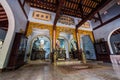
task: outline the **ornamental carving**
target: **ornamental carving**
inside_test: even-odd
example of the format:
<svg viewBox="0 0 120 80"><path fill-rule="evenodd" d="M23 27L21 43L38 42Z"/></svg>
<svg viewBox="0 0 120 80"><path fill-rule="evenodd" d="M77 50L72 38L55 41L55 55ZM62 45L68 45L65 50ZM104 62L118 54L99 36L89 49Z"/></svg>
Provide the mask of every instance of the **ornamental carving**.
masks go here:
<svg viewBox="0 0 120 80"><path fill-rule="evenodd" d="M39 11L34 11L33 14L33 18L41 20L50 21L51 19L51 15L48 13L43 12Z"/></svg>
<svg viewBox="0 0 120 80"><path fill-rule="evenodd" d="M90 28L90 22L86 22L80 26L83 28ZM79 23L81 20L78 20Z"/></svg>
<svg viewBox="0 0 120 80"><path fill-rule="evenodd" d="M89 35L92 41L94 42L93 34L92 31L80 30L78 30L79 37L82 35Z"/></svg>
<svg viewBox="0 0 120 80"><path fill-rule="evenodd" d="M28 26L26 36L27 36L31 35L32 31L33 28L44 29L48 29L49 31L50 36L52 39L52 25L48 25L39 23L30 22Z"/></svg>
<svg viewBox="0 0 120 80"><path fill-rule="evenodd" d="M75 29L66 27L57 27L56 30L56 38L58 38L61 31L62 32L68 33L72 34L74 39L76 40L75 31Z"/></svg>
<svg viewBox="0 0 120 80"><path fill-rule="evenodd" d="M62 15L58 21L60 23L68 25L75 25L75 23L74 18L68 16Z"/></svg>

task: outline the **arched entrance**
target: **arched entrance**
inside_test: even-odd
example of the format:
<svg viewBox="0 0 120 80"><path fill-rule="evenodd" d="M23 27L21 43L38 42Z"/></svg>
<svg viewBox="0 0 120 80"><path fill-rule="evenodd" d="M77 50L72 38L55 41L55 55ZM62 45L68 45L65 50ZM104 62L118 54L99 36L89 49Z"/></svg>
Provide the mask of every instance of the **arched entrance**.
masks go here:
<svg viewBox="0 0 120 80"><path fill-rule="evenodd" d="M31 52L30 59L33 60L50 60L51 44L50 38L44 35L39 35L34 38L33 39L31 45Z"/></svg>
<svg viewBox="0 0 120 80"><path fill-rule="evenodd" d="M113 30L110 34L108 38L108 42L111 53L112 54L120 54L120 28L116 28L118 29Z"/></svg>
<svg viewBox="0 0 120 80"><path fill-rule="evenodd" d="M10 46L13 44L11 44L13 40L12 39L14 38L15 26L15 21L14 16L10 7L6 0L2 0L4 1L0 0L1 5L5 11L7 16L8 22L9 23L7 29L7 32L5 37L4 42L1 49L0 50L1 56L0 54L0 59L1 65L0 63L0 68L2 68L6 67L9 55L10 51L9 52L10 48ZM7 28L2 28L2 29L6 29Z"/></svg>
<svg viewBox="0 0 120 80"><path fill-rule="evenodd" d="M8 18L6 13L4 9L1 4L0 2L0 49L2 49L3 44L8 30Z"/></svg>

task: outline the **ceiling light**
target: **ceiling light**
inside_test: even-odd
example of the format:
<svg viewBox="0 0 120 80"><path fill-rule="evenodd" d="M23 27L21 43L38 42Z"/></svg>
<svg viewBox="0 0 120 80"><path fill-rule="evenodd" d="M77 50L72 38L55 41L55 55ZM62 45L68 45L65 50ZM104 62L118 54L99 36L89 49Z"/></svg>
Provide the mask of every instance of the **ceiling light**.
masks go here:
<svg viewBox="0 0 120 80"><path fill-rule="evenodd" d="M118 1L117 4L120 5L120 1Z"/></svg>
<svg viewBox="0 0 120 80"><path fill-rule="evenodd" d="M106 11L105 10L103 14L105 15L109 12Z"/></svg>

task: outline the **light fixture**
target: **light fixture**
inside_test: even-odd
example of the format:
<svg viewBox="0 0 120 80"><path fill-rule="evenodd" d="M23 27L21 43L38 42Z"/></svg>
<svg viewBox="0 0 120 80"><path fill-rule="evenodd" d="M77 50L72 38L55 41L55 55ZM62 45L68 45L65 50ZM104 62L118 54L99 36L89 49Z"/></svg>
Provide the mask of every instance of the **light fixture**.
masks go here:
<svg viewBox="0 0 120 80"><path fill-rule="evenodd" d="M103 15L104 14L105 16L108 12L109 11L104 11Z"/></svg>
<svg viewBox="0 0 120 80"><path fill-rule="evenodd" d="M117 2L117 5L120 5L120 0Z"/></svg>

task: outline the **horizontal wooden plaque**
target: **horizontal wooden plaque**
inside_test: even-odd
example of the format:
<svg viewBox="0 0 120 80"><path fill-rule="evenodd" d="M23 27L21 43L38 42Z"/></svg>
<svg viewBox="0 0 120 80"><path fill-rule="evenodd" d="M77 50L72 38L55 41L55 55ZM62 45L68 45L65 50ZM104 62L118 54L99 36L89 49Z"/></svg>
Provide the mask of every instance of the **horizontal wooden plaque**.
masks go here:
<svg viewBox="0 0 120 80"><path fill-rule="evenodd" d="M50 21L51 19L51 15L47 13L38 11L34 11L33 14L33 18L41 20Z"/></svg>
<svg viewBox="0 0 120 80"><path fill-rule="evenodd" d="M84 28L90 28L90 23L89 22L85 22L82 26Z"/></svg>

